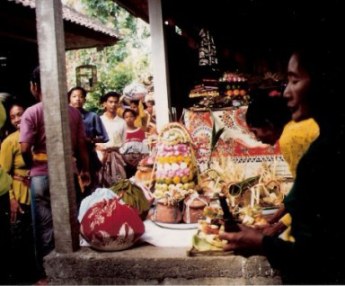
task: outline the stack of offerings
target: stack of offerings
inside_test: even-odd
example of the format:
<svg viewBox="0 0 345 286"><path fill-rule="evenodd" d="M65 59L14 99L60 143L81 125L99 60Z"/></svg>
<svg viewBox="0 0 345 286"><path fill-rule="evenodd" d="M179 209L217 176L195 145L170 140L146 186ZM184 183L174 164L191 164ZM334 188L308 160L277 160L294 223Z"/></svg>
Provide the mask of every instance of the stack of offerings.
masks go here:
<svg viewBox="0 0 345 286"><path fill-rule="evenodd" d="M153 220L160 222L171 223L177 223L182 220L183 200L189 195L197 193L195 189L197 180L197 167L192 144L188 133L184 127L178 123L168 123L162 130L159 136L157 146L157 152L155 164L155 178L154 195L157 204Z"/></svg>
<svg viewBox="0 0 345 286"><path fill-rule="evenodd" d="M232 106L238 106L247 105L248 103L249 98L248 93L248 87L247 78L241 75L236 73L226 72L223 76L219 81L219 87L220 95L231 100L232 102Z"/></svg>
<svg viewBox="0 0 345 286"><path fill-rule="evenodd" d="M201 83L198 84L194 86L192 90L190 91L189 96L191 99L196 98L198 99L193 106L193 108L209 108L214 107L220 94L219 91L218 84L218 80L216 79L202 79Z"/></svg>
<svg viewBox="0 0 345 286"><path fill-rule="evenodd" d="M189 96L190 98L201 97L212 97L219 96L218 84L218 80L212 79L203 79L201 83L194 86L194 88L190 91Z"/></svg>

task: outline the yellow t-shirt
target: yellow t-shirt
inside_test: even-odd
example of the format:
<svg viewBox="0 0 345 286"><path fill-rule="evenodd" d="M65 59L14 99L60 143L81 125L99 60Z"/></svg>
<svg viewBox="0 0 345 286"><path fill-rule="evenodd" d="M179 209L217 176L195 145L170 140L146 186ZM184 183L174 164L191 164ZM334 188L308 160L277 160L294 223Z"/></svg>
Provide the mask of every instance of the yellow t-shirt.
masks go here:
<svg viewBox="0 0 345 286"><path fill-rule="evenodd" d="M299 161L303 155L308 149L310 145L319 135L319 128L316 122L312 119L308 119L298 122L291 121L285 126L282 134L279 140L280 148L282 155L289 166L290 171L293 178L297 177L296 176L296 172L297 166ZM290 225L292 220L291 215L288 213L279 220L288 227L282 234L281 239L289 241L294 242L294 237L290 233L291 229Z"/></svg>
<svg viewBox="0 0 345 286"><path fill-rule="evenodd" d="M302 121L298 122L291 121L285 126L279 141L280 148L282 155L289 166L289 168L293 178L295 178L296 174L296 169L299 161L303 155L308 149L310 145L319 135L319 128L316 122L312 119L307 119Z"/></svg>
<svg viewBox="0 0 345 286"><path fill-rule="evenodd" d="M5 194L9 191L10 187L12 181L10 176L7 173L1 166L1 162L0 165L0 196L4 195ZM5 122L6 118L6 112L1 102L0 103L0 128L2 127Z"/></svg>
<svg viewBox="0 0 345 286"><path fill-rule="evenodd" d="M16 131L5 138L1 145L0 158L0 164L2 167L3 171L8 173L12 175L27 176L29 172L25 165L22 155L19 140L19 131ZM15 198L19 203L26 204L30 204L29 187L19 180L13 179L11 188L9 191L10 199Z"/></svg>
<svg viewBox="0 0 345 286"><path fill-rule="evenodd" d="M280 219L280 223L281 222L288 228L281 234L280 238L286 241L295 242L295 240L293 236L291 234L291 226L292 218L290 214L288 213L287 213Z"/></svg>

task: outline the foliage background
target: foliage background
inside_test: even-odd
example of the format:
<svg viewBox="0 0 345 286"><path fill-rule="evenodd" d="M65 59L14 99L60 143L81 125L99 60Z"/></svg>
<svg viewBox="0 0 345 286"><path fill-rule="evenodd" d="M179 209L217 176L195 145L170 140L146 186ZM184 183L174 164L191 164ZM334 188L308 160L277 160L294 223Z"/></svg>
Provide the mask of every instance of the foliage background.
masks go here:
<svg viewBox="0 0 345 286"><path fill-rule="evenodd" d="M97 19L110 28L114 28L121 39L113 46L98 50L96 48L71 51L66 52L67 85L69 89L76 85L76 67L88 64L97 66L97 76L98 82L93 91L88 93L87 102L85 106L86 109L100 112L99 99L102 94L114 90L122 93L125 86L134 81L141 82L148 78L151 73L149 60L151 47L150 45L151 41L149 29L149 25L140 19L132 16L127 11L120 7L112 0L104 0L100 1L88 0L63 0L62 2L80 12Z"/></svg>

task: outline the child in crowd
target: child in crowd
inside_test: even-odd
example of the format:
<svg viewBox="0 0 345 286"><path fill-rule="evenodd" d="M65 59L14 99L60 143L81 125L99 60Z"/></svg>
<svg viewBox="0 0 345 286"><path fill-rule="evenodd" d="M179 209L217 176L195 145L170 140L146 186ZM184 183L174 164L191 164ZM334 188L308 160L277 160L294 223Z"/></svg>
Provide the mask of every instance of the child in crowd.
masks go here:
<svg viewBox="0 0 345 286"><path fill-rule="evenodd" d="M153 99L148 99L150 100L145 100L144 104L145 106L145 113L147 114L148 120L146 132L150 133L148 134L153 134L157 133L156 122L155 102Z"/></svg>
<svg viewBox="0 0 345 286"><path fill-rule="evenodd" d="M139 100L130 100L130 109L131 109L136 112L137 115L134 124L137 127L143 128L141 129L145 132L146 132L149 122L149 116L144 110L144 106L142 101L141 99Z"/></svg>
<svg viewBox="0 0 345 286"><path fill-rule="evenodd" d="M140 128L135 126L135 121L137 117L137 113L131 109L125 109L123 113L123 117L126 122L126 137L125 142L120 149L120 153L122 154L124 159L126 163L126 170L127 178L132 177L135 173L139 162L143 157L145 155L149 153L147 145L144 143L145 137L145 132Z"/></svg>

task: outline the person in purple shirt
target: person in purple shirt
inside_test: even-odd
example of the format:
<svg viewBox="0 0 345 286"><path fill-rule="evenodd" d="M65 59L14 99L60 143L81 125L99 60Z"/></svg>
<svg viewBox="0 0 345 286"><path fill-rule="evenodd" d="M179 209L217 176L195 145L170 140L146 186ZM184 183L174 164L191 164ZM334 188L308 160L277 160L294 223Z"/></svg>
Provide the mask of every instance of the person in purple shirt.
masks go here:
<svg viewBox="0 0 345 286"><path fill-rule="evenodd" d="M83 119L87 142L89 158L90 162L90 167L91 183L88 189L83 192L89 193L99 186L98 173L102 166L102 164L99 159L95 150L95 143L105 143L109 141L108 135L102 122L99 116L94 112L85 110L83 107L86 102L87 91L81 87L77 86L70 89L68 93L68 99L69 105L79 110L81 114Z"/></svg>
<svg viewBox="0 0 345 286"><path fill-rule="evenodd" d="M46 137L43 116L43 105L41 101L42 97L40 82L40 71L38 66L33 72L30 84L31 93L40 102L28 108L27 108L22 117L19 141L21 145L22 156L27 166L30 170L31 182L30 186L31 194L33 221L38 267L41 274L41 279L45 279L45 274L43 266L43 257L50 253L54 248L54 243L52 217L50 202L48 170L48 160L46 146ZM80 170L79 175L83 184L88 185L90 181L89 168L89 160L87 150L85 134L82 118L78 110L69 106L68 108L71 133L71 138L73 157L80 159ZM77 195L77 202L79 205L81 193L78 183L77 168L74 162L73 170L75 174L75 183Z"/></svg>

